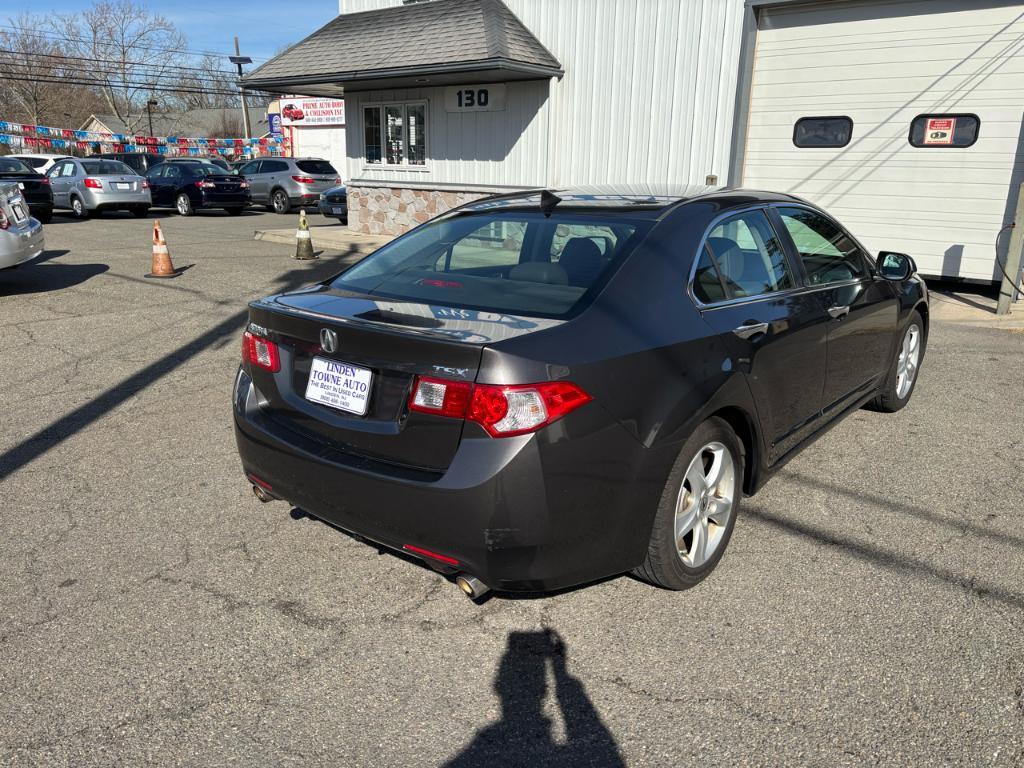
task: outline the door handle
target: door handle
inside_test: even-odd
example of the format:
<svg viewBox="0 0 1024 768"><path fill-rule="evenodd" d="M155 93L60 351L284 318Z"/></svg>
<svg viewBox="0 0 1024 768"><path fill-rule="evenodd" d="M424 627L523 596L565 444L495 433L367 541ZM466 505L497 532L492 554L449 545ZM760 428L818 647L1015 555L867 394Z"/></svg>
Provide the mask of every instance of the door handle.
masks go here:
<svg viewBox="0 0 1024 768"><path fill-rule="evenodd" d="M755 336L762 334L766 334L768 329L768 322L748 322L734 329L733 333L741 339L748 340Z"/></svg>
<svg viewBox="0 0 1024 768"><path fill-rule="evenodd" d="M830 316L834 319L839 319L848 314L851 308L847 305L845 306L838 306L830 307L827 311Z"/></svg>

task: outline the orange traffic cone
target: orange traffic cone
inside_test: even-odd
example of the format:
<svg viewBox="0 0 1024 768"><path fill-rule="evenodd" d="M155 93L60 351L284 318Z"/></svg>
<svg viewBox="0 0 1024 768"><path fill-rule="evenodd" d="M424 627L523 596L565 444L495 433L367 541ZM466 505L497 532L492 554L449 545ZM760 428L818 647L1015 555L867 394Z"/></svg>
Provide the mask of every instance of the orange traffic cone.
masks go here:
<svg viewBox="0 0 1024 768"><path fill-rule="evenodd" d="M152 262L151 272L144 277L153 278L172 278L180 275L181 271L174 268L169 252L168 247L163 235L159 220L155 220L153 231Z"/></svg>

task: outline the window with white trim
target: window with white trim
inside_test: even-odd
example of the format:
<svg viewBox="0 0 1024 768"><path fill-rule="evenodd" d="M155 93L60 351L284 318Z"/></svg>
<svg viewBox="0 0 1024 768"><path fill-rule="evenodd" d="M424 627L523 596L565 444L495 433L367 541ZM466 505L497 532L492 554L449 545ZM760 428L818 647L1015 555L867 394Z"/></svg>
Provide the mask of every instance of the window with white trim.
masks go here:
<svg viewBox="0 0 1024 768"><path fill-rule="evenodd" d="M425 166L426 136L426 102L411 102L364 105L363 110L363 122L365 157L367 164L393 166Z"/></svg>

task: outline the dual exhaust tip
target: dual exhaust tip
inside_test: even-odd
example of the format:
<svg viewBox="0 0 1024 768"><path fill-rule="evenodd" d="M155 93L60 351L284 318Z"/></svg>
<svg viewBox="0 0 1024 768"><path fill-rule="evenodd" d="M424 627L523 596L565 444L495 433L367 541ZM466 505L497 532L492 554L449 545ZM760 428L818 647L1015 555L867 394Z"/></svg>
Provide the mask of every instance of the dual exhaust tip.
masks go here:
<svg viewBox="0 0 1024 768"><path fill-rule="evenodd" d="M466 596L473 600L478 599L490 591L489 587L476 577L468 574L459 574L455 579L455 583ZM261 502L266 503L271 501L275 498L261 486L255 483L251 485L254 496Z"/></svg>

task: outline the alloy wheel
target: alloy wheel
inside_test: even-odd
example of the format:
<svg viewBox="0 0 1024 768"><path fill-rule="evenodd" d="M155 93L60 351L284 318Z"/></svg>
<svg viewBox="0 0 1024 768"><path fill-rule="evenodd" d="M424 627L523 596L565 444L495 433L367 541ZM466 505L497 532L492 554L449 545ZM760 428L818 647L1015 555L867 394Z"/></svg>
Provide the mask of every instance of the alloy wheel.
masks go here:
<svg viewBox="0 0 1024 768"><path fill-rule="evenodd" d="M919 326L915 323L909 326L904 336L897 361L896 395L901 400L907 396L914 382L920 359L920 344L921 332Z"/></svg>
<svg viewBox="0 0 1024 768"><path fill-rule="evenodd" d="M74 198L72 202L72 208L75 216L80 218L84 216L84 206L80 199Z"/></svg>
<svg viewBox="0 0 1024 768"><path fill-rule="evenodd" d="M177 210L179 214L184 216L188 215L190 207L188 198L184 195L179 195L177 199Z"/></svg>
<svg viewBox="0 0 1024 768"><path fill-rule="evenodd" d="M733 510L736 488L735 462L729 449L722 442L710 442L698 451L688 467L676 501L674 527L677 551L684 565L691 568L700 567L710 560L721 545Z"/></svg>
<svg viewBox="0 0 1024 768"><path fill-rule="evenodd" d="M287 212L288 206L288 202L287 198L283 192L277 191L273 197L273 205L275 212L282 214Z"/></svg>

